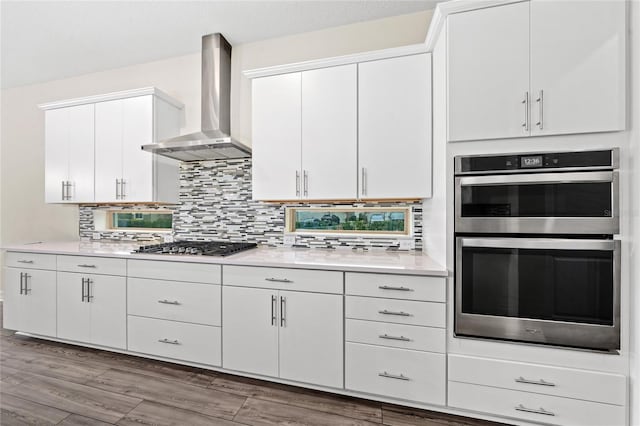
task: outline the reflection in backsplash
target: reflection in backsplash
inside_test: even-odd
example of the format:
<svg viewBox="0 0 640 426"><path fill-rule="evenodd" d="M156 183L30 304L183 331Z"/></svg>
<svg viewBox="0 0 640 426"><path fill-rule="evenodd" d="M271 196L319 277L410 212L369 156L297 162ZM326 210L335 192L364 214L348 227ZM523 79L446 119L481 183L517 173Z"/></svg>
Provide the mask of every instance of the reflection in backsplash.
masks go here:
<svg viewBox="0 0 640 426"><path fill-rule="evenodd" d="M182 163L180 167L180 190L178 206L168 207L173 210L174 236L175 240L219 240L256 242L263 245L278 246L283 244L285 225L285 205L251 200L251 159L234 159L187 163ZM99 211L107 209L113 210L114 206L82 205L80 209L80 239L91 239L93 233L99 232L102 239L138 241L161 240L167 233L141 233L117 230L106 230L94 221L101 216ZM399 238L395 236L319 235L297 235L296 245L312 247L343 246L392 247L399 245ZM377 202L373 203L322 204L296 203L290 205L313 207L411 207L413 219L413 240L417 250L422 250L422 202ZM127 205L126 209L136 208L149 210L150 206L146 205L135 206Z"/></svg>

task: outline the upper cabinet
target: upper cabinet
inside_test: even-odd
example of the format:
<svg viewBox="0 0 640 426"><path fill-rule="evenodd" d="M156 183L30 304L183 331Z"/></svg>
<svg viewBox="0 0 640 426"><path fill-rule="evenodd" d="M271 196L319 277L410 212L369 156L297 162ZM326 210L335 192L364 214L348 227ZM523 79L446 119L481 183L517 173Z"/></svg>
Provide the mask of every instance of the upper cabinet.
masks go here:
<svg viewBox="0 0 640 426"><path fill-rule="evenodd" d="M142 151L140 146L174 136L179 133L181 104L154 88L149 88L40 105L45 111L45 141L46 153L45 184L45 198L48 203L176 202L178 195L178 162Z"/></svg>
<svg viewBox="0 0 640 426"><path fill-rule="evenodd" d="M359 142L358 146L360 173L359 199L423 198L431 197L431 55L427 54L414 55L368 62L359 64L359 103Z"/></svg>
<svg viewBox="0 0 640 426"><path fill-rule="evenodd" d="M523 2L453 14L448 19L448 140L455 141L625 130L625 2L579 1L581 2L532 0Z"/></svg>
<svg viewBox="0 0 640 426"><path fill-rule="evenodd" d="M389 57L378 55L322 63L285 66L297 70L290 72L269 69L247 72L252 78L253 198L260 200L332 200L424 198L431 196L431 71L430 54L413 52Z"/></svg>

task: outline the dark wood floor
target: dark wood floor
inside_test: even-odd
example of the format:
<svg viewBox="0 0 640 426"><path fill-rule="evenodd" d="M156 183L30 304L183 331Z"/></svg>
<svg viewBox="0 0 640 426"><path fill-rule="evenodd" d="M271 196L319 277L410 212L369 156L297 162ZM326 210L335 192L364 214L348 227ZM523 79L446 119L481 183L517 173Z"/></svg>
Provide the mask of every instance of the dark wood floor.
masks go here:
<svg viewBox="0 0 640 426"><path fill-rule="evenodd" d="M333 426L381 424L399 426L417 425L476 426L487 426L493 423L421 410L417 410L266 382L172 364L19 336L8 330L0 329L0 424L4 426L32 424L43 425L57 424L62 425L174 425L187 426L210 425L329 425Z"/></svg>

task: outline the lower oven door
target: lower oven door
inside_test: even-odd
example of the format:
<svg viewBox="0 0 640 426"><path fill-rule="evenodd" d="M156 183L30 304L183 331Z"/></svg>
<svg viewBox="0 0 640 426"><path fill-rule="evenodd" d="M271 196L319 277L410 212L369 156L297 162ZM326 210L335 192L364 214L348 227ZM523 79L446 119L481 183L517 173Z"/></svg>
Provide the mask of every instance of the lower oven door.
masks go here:
<svg viewBox="0 0 640 426"><path fill-rule="evenodd" d="M457 336L468 336L511 340L599 350L614 351L620 349L620 242L612 240L563 239L543 238L477 238L457 237L456 242L455 312L455 332Z"/></svg>

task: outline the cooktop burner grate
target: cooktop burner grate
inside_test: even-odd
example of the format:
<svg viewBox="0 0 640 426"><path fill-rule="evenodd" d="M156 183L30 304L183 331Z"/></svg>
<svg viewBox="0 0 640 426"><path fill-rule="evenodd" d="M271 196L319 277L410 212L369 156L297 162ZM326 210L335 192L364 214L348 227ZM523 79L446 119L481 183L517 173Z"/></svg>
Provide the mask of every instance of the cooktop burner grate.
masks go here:
<svg viewBox="0 0 640 426"><path fill-rule="evenodd" d="M180 242L164 243L145 246L141 246L133 252L136 253L161 254L186 255L223 256L227 256L257 247L257 243L239 243L220 241L178 241Z"/></svg>

